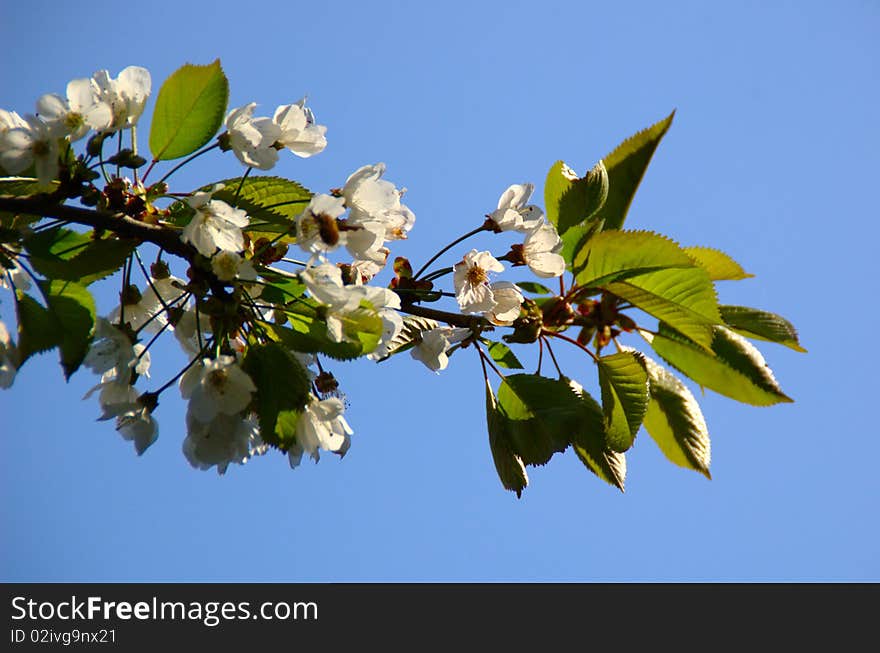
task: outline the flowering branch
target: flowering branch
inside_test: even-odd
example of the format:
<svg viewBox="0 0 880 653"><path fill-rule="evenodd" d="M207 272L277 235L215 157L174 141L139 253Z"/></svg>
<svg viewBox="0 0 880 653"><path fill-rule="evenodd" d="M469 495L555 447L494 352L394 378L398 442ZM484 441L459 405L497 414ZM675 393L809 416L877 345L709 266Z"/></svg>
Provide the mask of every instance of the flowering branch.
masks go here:
<svg viewBox="0 0 880 653"><path fill-rule="evenodd" d="M14 291L17 343L0 320L0 388L10 387L19 368L35 353L57 348L67 378L82 366L101 376L87 396L98 393L102 420L115 419L117 431L142 454L156 441L158 396L176 383L187 406L183 453L194 468L225 470L273 448L284 453L295 468L305 454L317 461L322 451L344 456L354 434L343 415L346 403L328 363L365 357L378 361L405 352L438 374L461 348L475 346L484 376L490 449L502 484L519 495L528 482L525 466L546 464L553 454L571 449L595 475L623 490L625 454L643 424L672 461L709 476L709 437L697 400L679 379L649 357L617 341L622 334L638 332L664 361L702 385L745 403L764 405L789 401L748 336L801 350L794 328L780 316L744 307L718 305L713 281L751 276L728 256L711 248L685 248L657 233L621 229L635 191L672 115L635 135L581 177L560 161L551 167L544 186L545 209L529 203L535 187L528 182L509 185L482 224L442 247L414 272L407 258L391 258L391 244L408 237L417 217L402 200L405 190L384 178L384 163L364 164L328 193L313 193L297 181L250 172L272 170L284 149L306 160L327 146L326 131L303 100L278 107L272 116L254 116L256 102L227 111L228 81L218 61L205 66L187 65L173 73L158 96L150 130L150 163L138 153L136 128L153 87L148 70L131 65L114 78L105 70L67 84L67 97L48 93L37 100L37 116L0 109L0 286ZM167 187L173 173L210 152L231 153L246 170L219 182L205 180L194 190ZM555 338L570 343L593 358L601 390L601 405L564 374L550 342ZM170 333L178 342L189 362L155 392L135 388L149 373L154 342ZM502 256L472 248L429 270L444 255L480 231L517 239ZM100 317L89 284L121 273L119 304ZM516 373L525 367L507 343L538 348L536 374ZM511 267L527 270L543 282L496 279ZM148 242L159 249L155 263L147 269L137 248ZM658 320L652 331L623 312L638 309ZM183 278L174 277L165 252L188 263ZM176 162L149 188L143 182L158 164ZM425 305L445 297L454 298L458 312ZM541 376L545 348L559 377ZM386 286L375 281L391 260L394 276ZM103 142L116 137L116 153L104 159ZM499 327L511 329L499 342L485 336ZM147 285L132 282L135 261ZM93 235L66 228L69 223L92 228ZM496 390L487 378L490 367L500 380ZM73 144L90 135L80 155ZM123 148L125 130L130 131L131 149ZM616 353L602 352L613 341Z"/></svg>
<svg viewBox="0 0 880 653"><path fill-rule="evenodd" d="M101 230L110 231L124 238L132 238L155 244L165 251L191 261L196 252L193 247L181 241L178 230L164 226L141 222L121 213L112 213L103 211L60 204L40 196L28 197L13 197L0 195L0 211L37 216L57 218Z"/></svg>

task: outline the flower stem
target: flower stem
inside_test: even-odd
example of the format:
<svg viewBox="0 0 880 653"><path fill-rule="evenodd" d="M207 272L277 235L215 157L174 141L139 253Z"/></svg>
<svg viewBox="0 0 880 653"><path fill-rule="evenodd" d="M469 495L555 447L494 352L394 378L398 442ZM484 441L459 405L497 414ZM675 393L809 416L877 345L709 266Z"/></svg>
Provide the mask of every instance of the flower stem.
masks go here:
<svg viewBox="0 0 880 653"><path fill-rule="evenodd" d="M202 359L202 357L206 352L206 348L203 347L189 363L172 378L154 393L154 394L158 396L176 382L193 366Z"/></svg>
<svg viewBox="0 0 880 653"><path fill-rule="evenodd" d="M173 173L200 156L212 150L220 147L219 142L206 147L190 156L175 166L160 179L159 183L165 182ZM144 175L145 180L149 170ZM150 170L152 167L151 163Z"/></svg>
<svg viewBox="0 0 880 653"><path fill-rule="evenodd" d="M495 328L490 323L481 316L475 315L466 315L448 312L417 305L404 305L400 310L405 313L439 321L450 325L482 331Z"/></svg>
<svg viewBox="0 0 880 653"><path fill-rule="evenodd" d="M560 333L544 330L543 330L541 335L558 338L572 344L588 354L594 361L598 363L598 359L597 355L580 343L573 339Z"/></svg>
<svg viewBox="0 0 880 653"><path fill-rule="evenodd" d="M545 338L541 338L541 342L546 342L547 348L556 369L560 377L564 376L559 365L551 346L549 341Z"/></svg>
<svg viewBox="0 0 880 653"><path fill-rule="evenodd" d="M479 227L467 233L448 244L440 250L431 258L413 275L413 279L417 280L424 271L443 254L456 245L473 236L481 232L491 230L485 223Z"/></svg>
<svg viewBox="0 0 880 653"><path fill-rule="evenodd" d="M238 202L241 191L246 180L253 169L253 168L249 166L241 178L236 191L234 200L236 209L238 206Z"/></svg>

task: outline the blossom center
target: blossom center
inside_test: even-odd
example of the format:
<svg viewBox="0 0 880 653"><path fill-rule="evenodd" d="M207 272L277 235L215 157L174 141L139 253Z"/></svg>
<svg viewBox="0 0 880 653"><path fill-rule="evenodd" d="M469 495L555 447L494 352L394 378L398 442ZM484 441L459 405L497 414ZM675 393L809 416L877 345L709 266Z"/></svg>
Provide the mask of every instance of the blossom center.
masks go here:
<svg viewBox="0 0 880 653"><path fill-rule="evenodd" d="M38 157L46 156L50 153L50 149L49 144L45 141L36 141L33 143L32 150L33 154Z"/></svg>
<svg viewBox="0 0 880 653"><path fill-rule="evenodd" d="M206 377L206 384L218 393L221 394L225 391L227 385L228 377L224 370L212 370Z"/></svg>
<svg viewBox="0 0 880 653"><path fill-rule="evenodd" d="M84 124L84 120L83 116L79 113L73 112L69 112L65 117L64 122L66 127L71 131L75 131L81 128Z"/></svg>
<svg viewBox="0 0 880 653"><path fill-rule="evenodd" d="M484 269L475 265L468 270L466 278L471 285L479 285L488 282L488 274Z"/></svg>

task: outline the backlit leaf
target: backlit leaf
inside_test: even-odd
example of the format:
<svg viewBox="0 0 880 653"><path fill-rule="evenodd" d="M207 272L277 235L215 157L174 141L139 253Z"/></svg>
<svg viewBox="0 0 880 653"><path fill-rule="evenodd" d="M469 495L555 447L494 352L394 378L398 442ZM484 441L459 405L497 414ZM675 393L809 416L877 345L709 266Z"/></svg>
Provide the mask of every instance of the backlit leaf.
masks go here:
<svg viewBox="0 0 880 653"><path fill-rule="evenodd" d="M696 264L705 269L713 281L724 280L741 280L755 276L746 272L735 260L725 253L715 249L703 247L687 247L683 250L693 259Z"/></svg>
<svg viewBox="0 0 880 653"><path fill-rule="evenodd" d="M491 342L487 349L490 356L495 363L500 367L508 369L523 369L522 365L515 355L508 346L500 342Z"/></svg>
<svg viewBox="0 0 880 653"><path fill-rule="evenodd" d="M644 417L648 402L648 376L643 362L635 352L621 352L598 358L598 371L606 430L606 442L613 451L624 452L631 447Z"/></svg>
<svg viewBox="0 0 880 653"><path fill-rule="evenodd" d="M498 411L495 396L487 380L486 385L486 409L490 448L496 470L504 488L516 492L518 499L528 484L528 477L522 459L511 449L510 438L507 428L509 421Z"/></svg>
<svg viewBox="0 0 880 653"><path fill-rule="evenodd" d="M606 439L605 420L603 410L593 398L577 383L571 382L574 392L581 398L581 402L577 426L572 435L572 443L575 453L585 466L601 479L623 491L626 477L626 456L609 448Z"/></svg>
<svg viewBox="0 0 880 653"><path fill-rule="evenodd" d="M736 400L753 405L764 406L793 401L784 394L760 352L744 338L725 327L717 326L713 328L713 338L710 351L706 351L662 322L659 327L659 333L650 340L653 348L664 360L700 385Z"/></svg>
<svg viewBox="0 0 880 653"><path fill-rule="evenodd" d="M545 464L554 454L565 450L569 444L572 432L576 428L580 406L580 400L565 381L526 374L519 374L506 377L499 388L497 402L500 414L509 421L507 426L512 450L528 465Z"/></svg>
<svg viewBox="0 0 880 653"><path fill-rule="evenodd" d="M674 375L648 357L643 355L649 378L651 398L644 421L645 428L667 458L676 465L697 471L711 479L709 468L711 456L710 440L706 423L698 403L686 386Z"/></svg>
<svg viewBox="0 0 880 653"><path fill-rule="evenodd" d="M666 322L701 346L709 349L714 336L712 326L721 322L714 287L704 269L695 268L664 269L631 277L604 285L606 290L630 302L635 306L658 319Z"/></svg>
<svg viewBox="0 0 880 653"><path fill-rule="evenodd" d="M604 221L604 230L618 229L622 227L632 200L647 167L659 143L671 125L675 110L669 116L625 140L607 156L603 160L609 176L609 193L603 207L596 214L596 219Z"/></svg>
<svg viewBox="0 0 880 653"><path fill-rule="evenodd" d="M730 328L746 337L778 343L800 352L807 352L799 343L797 330L789 321L779 315L747 307L723 305L719 307L723 320Z"/></svg>
<svg viewBox="0 0 880 653"><path fill-rule="evenodd" d="M155 160L171 160L189 155L210 141L222 124L228 101L228 82L218 59L211 64L205 65L186 64L173 73L163 84L157 97L149 139L149 146Z"/></svg>
<svg viewBox="0 0 880 653"><path fill-rule="evenodd" d="M120 269L134 250L136 242L111 237L95 240L92 233L81 233L62 228L56 228L38 232L25 239L24 244L30 256L29 262L39 272L47 278L75 281L85 286L110 275Z"/></svg>
<svg viewBox="0 0 880 653"><path fill-rule="evenodd" d="M580 285L594 287L641 274L669 268L696 268L694 261L671 239L649 231L615 231L598 233L586 243L574 256L572 268Z"/></svg>
<svg viewBox="0 0 880 653"><path fill-rule="evenodd" d="M551 167L545 182L545 207L547 220L556 227L558 233L562 235L571 228L590 220L605 203L609 188L607 171L601 161L581 179L563 161L558 161Z"/></svg>
<svg viewBox="0 0 880 653"><path fill-rule="evenodd" d="M296 419L306 405L310 394L310 381L304 366L283 346L275 341L264 344L252 344L248 349L242 364L243 368L253 380L257 390L254 400L259 421L261 438L269 444L287 450L295 441L295 429Z"/></svg>

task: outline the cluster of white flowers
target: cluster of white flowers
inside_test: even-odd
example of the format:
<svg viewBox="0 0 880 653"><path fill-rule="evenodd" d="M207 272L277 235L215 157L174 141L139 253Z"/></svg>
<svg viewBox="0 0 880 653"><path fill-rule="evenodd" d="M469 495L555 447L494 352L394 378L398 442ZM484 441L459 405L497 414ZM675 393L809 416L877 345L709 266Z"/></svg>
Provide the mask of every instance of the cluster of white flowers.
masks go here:
<svg viewBox="0 0 880 653"><path fill-rule="evenodd" d="M513 184L500 197L497 210L487 216L500 231L515 231L526 234L524 242L520 247L523 261L533 273L542 278L560 277L563 273L565 266L564 259L559 253L562 247L562 242L554 226L546 221L543 213L539 207L527 204L534 189L534 184Z"/></svg>
<svg viewBox="0 0 880 653"><path fill-rule="evenodd" d="M385 246L386 241L405 239L415 223L415 214L400 200L406 189L399 189L392 183L381 178L385 171L384 162L362 167L349 176L338 195L316 194L307 207L297 218L297 245L307 253L323 255L344 246L353 258L354 264L368 280L386 264L389 251Z"/></svg>
<svg viewBox="0 0 880 653"><path fill-rule="evenodd" d="M249 219L244 210L234 208L221 200L213 199L213 194L223 189L223 184L216 184L211 191L194 192L186 201L195 213L181 234L181 239L195 247L200 254L210 259L216 251L238 253L244 249L244 237L241 229L249 224Z"/></svg>
<svg viewBox="0 0 880 653"><path fill-rule="evenodd" d="M143 289L126 281L118 306L97 322L92 344L83 364L101 377L85 397L98 394L101 420L115 419L118 432L141 454L158 438L158 426L152 415L159 394L138 392L137 379L149 376L150 354L140 341L142 333L172 332L192 362L179 377L179 389L188 404L183 452L192 466L224 473L230 463L240 464L267 450L255 413L257 387L240 362L249 346L240 328L222 334L210 315L200 314L192 294L196 286L171 275L166 266L156 266ZM404 330L400 295L385 287L368 285L389 261L389 242L407 238L416 221L413 211L401 201L406 190L385 179L384 162L359 167L339 189L314 195L295 221L296 245L310 256L298 276L326 326L328 338L335 343L360 342L357 326L366 315L378 315L383 326L378 345L368 356L383 360ZM6 173L19 174L32 167L43 188L58 176L59 146L84 138L92 129L101 135L136 126L152 88L149 71L132 65L113 78L105 70L67 84L66 96L47 94L38 99L34 116L0 110L0 165ZM248 310L259 320L270 321L275 307L255 304L264 289L256 265L257 250L244 233L251 221L246 212L214 197L224 187L219 183L209 190L194 192L185 199L193 216L180 232L180 239L208 261L196 260L196 267L208 267L218 282L236 287L232 294L247 297ZM278 107L272 116L255 116L256 102L230 110L218 145L248 167L267 171L275 166L284 148L305 159L326 148L326 127L318 124L305 99ZM529 203L533 184L513 184L503 193L485 225L495 232L519 232L526 238L501 260L528 267L541 278L560 276L564 269L559 236L538 207ZM452 269L455 294L461 312L481 315L493 325L510 326L520 315L524 295L514 283L489 279L506 268L490 252L472 249ZM313 355L298 355L313 382L313 389L297 420L295 442L288 451L291 467L297 467L305 454L317 461L320 449L344 455L350 446L352 430L344 417L345 403L320 387L311 365L318 363ZM473 330L439 325L413 334L412 356L436 373L447 367L451 350L468 342ZM15 377L17 352L4 325L0 322L0 387L8 387ZM6 269L0 269L0 285L26 291L31 282L10 246L4 249ZM351 258L342 264L328 261L330 253L344 250Z"/></svg>
<svg viewBox="0 0 880 653"><path fill-rule="evenodd" d="M307 158L324 150L327 144L326 137L326 127L316 124L314 114L305 104L306 97L293 104L279 106L272 117L254 117L253 113L257 105L253 102L233 110L228 115L225 122L228 136L228 146L243 165L263 170L268 170L274 167L278 160L278 150L286 148L299 157Z"/></svg>
<svg viewBox="0 0 880 653"><path fill-rule="evenodd" d="M107 319L110 323L117 324L126 323L135 331L142 329L151 333L157 333L164 329L174 329L168 322L167 308L177 304L187 294L182 288L186 285L183 280L173 276L159 278L151 277L144 292L131 285L123 295L121 303L108 314Z"/></svg>
<svg viewBox="0 0 880 653"><path fill-rule="evenodd" d="M99 318L96 325L94 341L84 361L84 365L101 375L101 382L87 392L83 399L91 397L95 392L99 392L99 402L102 412L99 420L116 419L116 427L125 440L132 441L138 454L142 454L158 438L158 425L152 414L151 407L142 403L139 394L133 384L134 376L149 377L150 354L141 343L133 343L128 334L104 318Z"/></svg>
<svg viewBox="0 0 880 653"><path fill-rule="evenodd" d="M19 174L33 165L36 177L42 187L49 188L58 171L59 140L67 139L72 142L81 139L91 130L98 132L112 132L136 125L151 90L151 76L145 68L130 66L121 71L117 78L112 78L106 70L98 71L90 78L75 79L68 83L65 97L55 94L45 94L36 101L36 114L28 114L23 117L13 111L0 110L0 166L9 174Z"/></svg>
<svg viewBox="0 0 880 653"><path fill-rule="evenodd" d="M514 251L519 250L522 261L538 276L544 278L559 277L564 271L564 260L558 252L563 245L554 227L544 220L543 213L538 207L526 204L533 190L533 184L516 184L509 187L501 196L496 210L488 217L502 231L518 231L526 234L524 244L514 247ZM472 249L453 267L455 295L461 310L465 313L480 313L495 325L510 325L519 315L523 297L516 285L506 281L491 282L490 274L504 271L504 265L489 252Z"/></svg>
<svg viewBox="0 0 880 653"><path fill-rule="evenodd" d="M184 373L179 382L181 395L189 401L186 418L187 436L183 444L183 452L190 464L199 469L208 469L214 465L222 475L230 463L244 464L250 457L263 453L267 448L260 437L256 420L249 414L248 408L257 389L251 378L242 368L235 356L221 355L213 359L203 359Z"/></svg>
<svg viewBox="0 0 880 653"><path fill-rule="evenodd" d="M406 238L415 221L415 214L400 201L405 190L382 178L385 171L385 163L362 166L348 177L343 187L335 195L315 194L306 208L297 218L297 245L311 256L308 266L300 275L311 297L325 307L328 336L337 342L356 338L343 330L344 315L360 309L365 302L378 313L383 325L383 332L378 346L369 356L376 361L388 354L388 345L403 330L403 319L397 311L401 308L399 296L388 288L366 285L385 266L389 253L385 242ZM353 259L350 264L350 284L345 285L340 267L327 261L326 255L344 246Z"/></svg>

